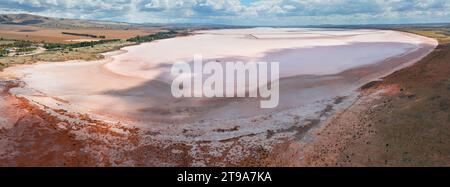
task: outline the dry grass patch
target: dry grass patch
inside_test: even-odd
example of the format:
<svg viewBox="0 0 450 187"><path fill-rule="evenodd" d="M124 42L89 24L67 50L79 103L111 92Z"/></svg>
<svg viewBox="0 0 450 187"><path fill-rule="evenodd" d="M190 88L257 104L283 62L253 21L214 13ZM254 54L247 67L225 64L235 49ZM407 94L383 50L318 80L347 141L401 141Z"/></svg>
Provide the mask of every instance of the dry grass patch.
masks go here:
<svg viewBox="0 0 450 187"><path fill-rule="evenodd" d="M436 38L439 42L441 44L446 44L450 43L450 28L424 28L422 29L406 29L406 31L429 37L434 38Z"/></svg>
<svg viewBox="0 0 450 187"><path fill-rule="evenodd" d="M24 56L8 57L0 58L0 70L9 66L19 64L29 64L41 61L46 62L59 62L73 60L84 60L88 61L101 59L105 57L101 53L117 50L127 45L130 45L131 43L124 42L118 41L120 42L115 42L98 45L91 47L86 47L53 51L46 51L40 54L33 55L29 56Z"/></svg>
<svg viewBox="0 0 450 187"><path fill-rule="evenodd" d="M126 39L131 38L137 36L142 36L152 34L160 31L160 29L145 28L127 29L89 29L89 28L71 29L44 28L35 26L9 25L0 24L0 38L14 39L19 40L28 40L37 42L41 42L43 41L52 43L53 42L67 43L80 41L81 40L92 40L93 38L87 35L100 36L105 36L101 39ZM72 33L83 34L87 36L80 36L64 34L62 33Z"/></svg>
<svg viewBox="0 0 450 187"><path fill-rule="evenodd" d="M386 77L381 84L387 85L396 84L401 86L401 92L394 95L385 96L374 103L375 109L359 115L369 119L364 125L370 126L371 131L376 132L365 139L352 142L347 148L340 153L341 157L339 161L342 165L359 166L450 166L450 51L450 47L446 42L450 35L443 35L442 29L422 31L423 35L437 37L441 43L436 50L416 64ZM415 97L404 97L404 95L412 95Z"/></svg>
<svg viewBox="0 0 450 187"><path fill-rule="evenodd" d="M449 89L450 90L450 78L444 83L448 90Z"/></svg>

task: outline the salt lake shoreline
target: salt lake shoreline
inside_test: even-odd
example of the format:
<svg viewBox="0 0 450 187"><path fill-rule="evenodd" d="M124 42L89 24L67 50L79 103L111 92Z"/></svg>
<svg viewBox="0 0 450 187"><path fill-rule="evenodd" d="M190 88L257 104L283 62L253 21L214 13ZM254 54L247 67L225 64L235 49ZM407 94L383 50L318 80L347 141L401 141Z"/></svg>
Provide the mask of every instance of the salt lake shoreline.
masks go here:
<svg viewBox="0 0 450 187"><path fill-rule="evenodd" d="M301 119L297 116L292 116L292 111L296 110L295 106L287 106L281 111L277 111L269 114L270 118L275 118L276 122L283 124L277 129L268 128L260 130L255 136L255 132L237 133L233 129L236 121L229 121L229 125L211 128L206 122L210 121L214 124L215 120L207 119L202 119L199 122L191 124L192 126L185 128L181 131L187 131L188 136L198 136L195 131L203 131L207 129L212 132L216 132L196 139L188 139L175 135L181 132L179 131L165 128L176 138L163 139L168 134L156 135L162 137L159 143L168 141L173 142L204 141L212 142L211 145L200 145L195 142L189 146L207 147L212 150L217 150L224 144L215 144L214 142L221 141L238 143L244 145L240 150L233 150L240 152L246 152L249 154L244 154L236 153L235 157L252 155L255 151L254 147L250 147L247 151L246 144L233 139L237 137L243 139L243 142L249 143L253 141L263 140L269 136L274 137L275 140L263 146L271 146L275 147L279 144L285 143L287 138L291 141L290 136L299 136L293 141L303 140L308 137L308 133L311 129L319 127L319 123L322 124L336 114L354 104L360 94L357 89L363 85L388 75L398 70L413 64L421 59L431 52L437 45L437 41L434 45L432 42L429 46L423 46L415 51L404 55L391 58L379 63L353 68L337 74L329 75L324 75L320 77L314 77L311 82L306 81L303 86L309 86L325 82L338 86L346 86L345 81L351 80L355 75L359 75L370 69L379 68L377 73L366 77L362 80L352 80L359 84L350 86L351 90L345 96L334 98L328 102L337 103L327 110L315 117L319 117L315 119L307 118ZM283 78L280 83L285 87L288 93L291 85L299 86L298 82L305 81L305 76L293 76ZM248 123L248 125L254 127L247 130L256 129L258 126L250 123L263 123L268 117L264 115L255 117L244 123ZM105 54L106 58L99 63L103 63L102 67L112 60L111 55L116 55L119 53L126 53L126 49L121 50ZM196 166L221 164L225 161L214 163L197 162L193 161L190 165ZM201 155L204 153L196 152L193 157L197 156L202 159L211 158L211 155ZM147 132L157 133L159 129L146 129ZM302 123L302 125L293 126L286 123ZM288 100L296 97L294 95L287 95ZM35 102L40 107L44 109L48 107ZM102 121L103 120L94 116L89 116L94 119ZM71 109L63 108L70 114ZM293 120L284 120L281 118L292 118ZM157 143L153 140L145 144ZM287 132L278 134L276 131L283 131ZM219 111L219 113L232 110ZM266 128L272 124L266 124ZM119 74L115 76L125 76ZM334 81L329 81L331 77ZM107 119L103 121L108 123ZM76 62L67 62L70 63L78 63ZM249 116L255 115L251 113ZM178 124L175 128L179 128ZM272 150L272 154L276 154ZM142 126L137 127L142 129ZM248 101L252 103L255 101ZM239 123L243 124L241 120ZM266 148L270 150L273 148Z"/></svg>

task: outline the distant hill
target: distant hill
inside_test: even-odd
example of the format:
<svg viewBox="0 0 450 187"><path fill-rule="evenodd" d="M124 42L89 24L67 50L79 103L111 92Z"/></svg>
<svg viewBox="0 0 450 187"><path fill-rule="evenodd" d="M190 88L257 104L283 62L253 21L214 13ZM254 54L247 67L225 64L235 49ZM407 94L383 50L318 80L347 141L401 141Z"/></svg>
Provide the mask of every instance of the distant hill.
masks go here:
<svg viewBox="0 0 450 187"><path fill-rule="evenodd" d="M169 24L159 23L146 23L138 24L134 23L116 22L109 21L87 20L74 19L54 18L41 16L30 14L0 14L0 24L20 25L24 25L37 26L47 28L72 29L81 28L94 28L117 29L149 28L176 29L183 29L190 28L194 29L229 28L248 28L244 26L238 26L215 24L210 24L188 23L173 23Z"/></svg>
<svg viewBox="0 0 450 187"><path fill-rule="evenodd" d="M37 16L26 14L4 14L0 15L0 23L3 24L10 24L27 25L38 24L47 22L51 19L45 17Z"/></svg>
<svg viewBox="0 0 450 187"><path fill-rule="evenodd" d="M101 21L85 20L69 19L59 18L53 18L35 15L29 14L0 14L0 24L25 25L29 25L50 28L75 29L73 28L96 28L119 29L125 29L130 28L137 27L140 25L134 24L125 23L117 22Z"/></svg>

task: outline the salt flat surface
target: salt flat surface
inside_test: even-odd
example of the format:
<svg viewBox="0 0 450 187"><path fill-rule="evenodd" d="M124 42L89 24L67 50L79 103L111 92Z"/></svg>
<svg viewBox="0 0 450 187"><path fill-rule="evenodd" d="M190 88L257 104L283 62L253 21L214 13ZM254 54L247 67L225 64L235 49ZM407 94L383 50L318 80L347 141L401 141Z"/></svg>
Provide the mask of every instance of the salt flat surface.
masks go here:
<svg viewBox="0 0 450 187"><path fill-rule="evenodd" d="M369 64L416 49L418 45L424 42L421 38L394 31L368 30L331 30L309 29L288 29L257 28L253 29L240 29L218 30L199 31L196 35L170 39L124 48L129 52L114 57L114 61L105 66L112 71L127 76L151 79L160 76L162 71L167 71L167 64L172 64L178 61L192 61L194 54L201 54L205 60L230 59L238 59L244 61L281 61L282 65L280 71L282 77L304 74L331 74L362 65Z"/></svg>
<svg viewBox="0 0 450 187"><path fill-rule="evenodd" d="M438 44L435 40L411 34L393 31L376 30L298 29L253 28L255 29L239 29L198 31L190 36L162 40L123 48L121 52L108 53L105 60L89 62L42 63L9 68L4 71L20 78L26 85L25 89L13 89L14 93L46 106L95 115L102 119L124 123L138 124L163 123L192 123L193 132L205 137L211 137L213 130L206 132L206 128L198 129L199 126L212 126L209 128L232 128L237 124L253 124L251 117L286 110L293 110L304 120L310 118L304 114L318 115L335 97L351 94L359 85L385 74L405 63L416 61L430 52ZM173 63L180 61L190 62L195 54L202 54L205 60L224 62L228 60L280 62L280 76L288 79L280 82L280 106L272 110L260 110L258 101L213 100L204 98L194 99L187 98L181 99L173 98L170 93L170 82L172 78L168 73ZM398 64L381 68L366 69L358 74L340 75L339 73L355 68L382 63L393 64L389 59L398 58L405 56ZM283 117L279 117L273 121L267 120L258 127L259 130L276 128L275 121L282 121L280 128L288 128L291 123L284 122ZM255 132L255 125L247 125L248 128L241 127L239 131L231 134L238 135ZM161 135L179 134L182 129L177 126L159 126L171 132ZM207 120L225 120L227 123L207 122L199 124L195 122ZM242 118L248 119L245 123L232 120ZM302 75L312 75L315 77L303 78Z"/></svg>
<svg viewBox="0 0 450 187"><path fill-rule="evenodd" d="M148 152L137 151L136 153L156 158L154 165L173 165L171 158L185 158L183 151L186 147L191 147L187 152L193 159L192 166L207 166L211 158L225 157L225 162L239 164L242 159L253 157L255 152L271 153L273 147L286 141L293 140L303 142L313 141L315 134L308 134L312 128L318 127L337 112L352 106L360 95L357 90L364 84L392 73L416 62L431 52L438 45L436 40L411 34L393 31L369 30L266 28L214 30L199 31L190 36L162 40L124 48L118 51L105 54L106 59L92 62L77 61L56 63L40 63L7 68L0 75L19 79L19 86L12 88L9 92L22 97L46 111L47 113L71 124L85 125L92 123L84 118L99 120L114 127L110 130L117 134L125 134L129 132L117 127L139 127L139 146L146 147L163 146L171 157L159 159L161 153L157 151L158 155L147 155ZM206 60L223 62L236 60L243 61L280 61L281 76L280 83L280 105L272 109L261 109L259 99L186 98L177 99L171 96L170 85L171 77L168 73L173 63L179 61L191 61L194 54L202 54ZM9 118L0 118L0 128L8 128L16 122L24 116L13 107L5 107L19 104L13 102L9 94L0 95L0 107L6 108L1 113ZM134 145L129 147L122 139L116 140L104 135L92 137L89 128L82 130L68 130L79 140L98 138L108 144L121 150L135 149ZM105 148L98 149L90 144L84 151L114 155L123 155ZM0 141L0 147L12 143L7 139ZM60 126L64 129L71 126Z"/></svg>

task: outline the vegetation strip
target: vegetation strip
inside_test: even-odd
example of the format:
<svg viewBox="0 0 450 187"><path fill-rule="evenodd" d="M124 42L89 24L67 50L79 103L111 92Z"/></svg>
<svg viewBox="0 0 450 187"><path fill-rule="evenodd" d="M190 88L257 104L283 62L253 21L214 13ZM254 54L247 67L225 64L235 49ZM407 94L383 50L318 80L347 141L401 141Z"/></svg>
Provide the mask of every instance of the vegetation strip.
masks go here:
<svg viewBox="0 0 450 187"><path fill-rule="evenodd" d="M172 38L176 36L177 36L178 32L171 30L172 31L164 32L160 32L153 34L145 36L137 36L129 39L126 41L140 43L146 42L150 42L156 40L163 39Z"/></svg>

